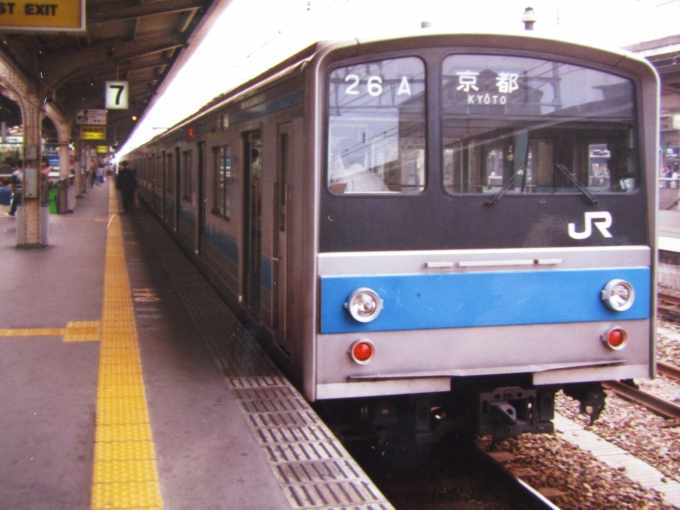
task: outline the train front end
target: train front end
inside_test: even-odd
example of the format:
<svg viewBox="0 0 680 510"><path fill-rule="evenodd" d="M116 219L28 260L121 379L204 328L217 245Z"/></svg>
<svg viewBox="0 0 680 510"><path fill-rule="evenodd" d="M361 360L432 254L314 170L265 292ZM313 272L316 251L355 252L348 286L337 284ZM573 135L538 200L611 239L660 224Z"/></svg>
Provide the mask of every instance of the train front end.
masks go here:
<svg viewBox="0 0 680 510"><path fill-rule="evenodd" d="M318 152L316 295L315 333L308 349L314 362L305 379L305 391L312 400L340 400L361 410L362 419L377 427L408 429L424 441L461 428L501 436L552 430L554 394L561 389L581 402L582 409L595 420L605 405L600 381L654 376L655 233L658 84L653 69L637 58L557 41L516 36L462 34L433 36L333 47L315 60L318 97L314 143Z"/></svg>

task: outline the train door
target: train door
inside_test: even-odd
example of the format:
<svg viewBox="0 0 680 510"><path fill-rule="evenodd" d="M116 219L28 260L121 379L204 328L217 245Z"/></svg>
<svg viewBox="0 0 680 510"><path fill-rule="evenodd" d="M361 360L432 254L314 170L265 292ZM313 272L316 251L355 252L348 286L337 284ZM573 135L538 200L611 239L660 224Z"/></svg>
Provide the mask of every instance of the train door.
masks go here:
<svg viewBox="0 0 680 510"><path fill-rule="evenodd" d="M288 176L290 171L292 159L290 138L292 132L291 123L280 125L278 129L277 158L277 173L274 188L274 243L273 274L273 290L272 294L273 306L273 326L276 342L286 353L290 352L288 344L287 294L288 278L287 234L288 230Z"/></svg>
<svg viewBox="0 0 680 510"><path fill-rule="evenodd" d="M203 243L205 223L205 206L207 197L205 195L205 166L204 162L205 152L205 142L199 142L198 145L197 186L197 198L196 211L197 217L196 234L195 253L200 255L203 251Z"/></svg>
<svg viewBox="0 0 680 510"><path fill-rule="evenodd" d="M243 213L243 291L244 305L253 316L259 317L260 307L261 281L261 249L262 227L261 217L262 183L261 156L262 144L261 131L257 130L243 134L243 146L244 150L243 159L244 190Z"/></svg>
<svg viewBox="0 0 680 510"><path fill-rule="evenodd" d="M161 186L160 190L161 208L160 215L164 222L168 221L166 209L166 169L166 152L162 150L160 157L160 162L159 160L161 175Z"/></svg>
<svg viewBox="0 0 680 510"><path fill-rule="evenodd" d="M181 205L180 175L180 166L181 162L180 155L180 148L176 146L175 150L173 179L174 181L174 200L175 204L174 209L174 216L172 221L173 225L173 229L176 233L179 228L179 221Z"/></svg>

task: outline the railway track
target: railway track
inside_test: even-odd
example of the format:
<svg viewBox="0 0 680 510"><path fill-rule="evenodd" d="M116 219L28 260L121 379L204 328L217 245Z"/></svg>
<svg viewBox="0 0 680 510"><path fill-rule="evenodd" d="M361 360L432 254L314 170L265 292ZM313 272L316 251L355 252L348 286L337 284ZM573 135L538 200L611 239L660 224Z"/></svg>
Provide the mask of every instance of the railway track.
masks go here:
<svg viewBox="0 0 680 510"><path fill-rule="evenodd" d="M680 425L680 405L662 398L619 381L610 381L602 384L603 386L628 399L643 405L667 417L677 421ZM657 371L661 374L680 382L680 367L675 366L664 362L657 362Z"/></svg>
<svg viewBox="0 0 680 510"><path fill-rule="evenodd" d="M610 381L602 384L604 387L630 400L640 404L680 423L680 406L674 403L645 391L633 387L624 383L616 381Z"/></svg>
<svg viewBox="0 0 680 510"><path fill-rule="evenodd" d="M518 508L532 510L559 510L559 507L555 505L539 491L533 488L521 479L521 474L513 472L505 468L503 464L504 458L493 453L484 452L481 448L476 447L479 457L479 462L484 464L487 467L483 470L488 473L493 473L498 480L498 483L505 487L510 493L511 500Z"/></svg>
<svg viewBox="0 0 680 510"><path fill-rule="evenodd" d="M657 292L657 313L664 318L671 321L680 322L680 296L662 291Z"/></svg>
<svg viewBox="0 0 680 510"><path fill-rule="evenodd" d="M675 380L680 381L680 367L675 366L667 363L661 362L657 362L657 371L663 375Z"/></svg>
<svg viewBox="0 0 680 510"><path fill-rule="evenodd" d="M499 510L560 510L547 498L562 495L559 490L542 494L520 479L537 475L527 470L513 472L506 468L514 460L514 455L504 451L484 452L484 445L489 441L476 444L472 441L445 439L434 447L412 457L406 453L403 458L394 460L395 448L387 446L384 450L378 445L348 445L353 456L394 506L397 510L441 510L447 508L493 508Z"/></svg>
<svg viewBox="0 0 680 510"><path fill-rule="evenodd" d="M680 405L676 404L624 383L616 381L611 381L602 384L607 388L628 399L641 404L669 418L680 421ZM658 314L669 320L676 321L680 321L680 295L659 291L657 295L657 306ZM662 362L657 362L657 372L672 379L680 381L680 368L670 364Z"/></svg>

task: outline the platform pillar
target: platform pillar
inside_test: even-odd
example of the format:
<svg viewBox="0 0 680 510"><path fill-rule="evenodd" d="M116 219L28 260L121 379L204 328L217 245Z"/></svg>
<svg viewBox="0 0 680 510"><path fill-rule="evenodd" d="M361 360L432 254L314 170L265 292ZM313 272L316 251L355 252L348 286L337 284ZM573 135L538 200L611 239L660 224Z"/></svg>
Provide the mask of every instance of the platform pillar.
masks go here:
<svg viewBox="0 0 680 510"><path fill-rule="evenodd" d="M47 177L42 175L41 168L41 134L42 104L37 95L28 94L18 99L22 108L24 135L24 195L22 205L19 209L17 225L17 247L42 247L48 245L48 200Z"/></svg>
<svg viewBox="0 0 680 510"><path fill-rule="evenodd" d="M82 144L78 136L74 141L74 152L75 188L76 194L76 198L81 198L86 191L85 184L84 169L82 163L82 155L81 150Z"/></svg>

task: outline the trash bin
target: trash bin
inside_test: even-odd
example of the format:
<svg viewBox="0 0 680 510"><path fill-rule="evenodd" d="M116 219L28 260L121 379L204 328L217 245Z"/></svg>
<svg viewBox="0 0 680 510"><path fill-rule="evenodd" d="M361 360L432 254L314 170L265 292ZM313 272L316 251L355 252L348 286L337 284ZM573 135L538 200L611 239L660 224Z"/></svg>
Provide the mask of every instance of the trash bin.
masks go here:
<svg viewBox="0 0 680 510"><path fill-rule="evenodd" d="M48 199L49 213L52 214L58 214L58 203L57 205L58 198L58 194L59 190L55 187L49 189Z"/></svg>

